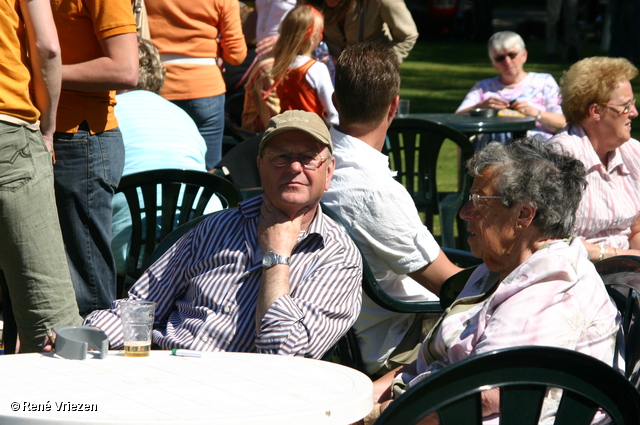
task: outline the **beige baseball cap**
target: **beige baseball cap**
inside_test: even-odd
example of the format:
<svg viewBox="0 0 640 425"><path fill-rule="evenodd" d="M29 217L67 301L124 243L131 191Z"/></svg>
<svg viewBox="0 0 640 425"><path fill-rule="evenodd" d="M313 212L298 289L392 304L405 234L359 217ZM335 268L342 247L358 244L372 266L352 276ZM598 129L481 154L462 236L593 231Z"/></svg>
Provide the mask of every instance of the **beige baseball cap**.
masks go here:
<svg viewBox="0 0 640 425"><path fill-rule="evenodd" d="M276 135L286 131L297 130L306 132L322 144L327 146L331 154L333 153L333 147L329 130L321 117L315 113L298 110L288 110L283 113L272 117L264 133L259 146L259 155L261 155L269 140Z"/></svg>

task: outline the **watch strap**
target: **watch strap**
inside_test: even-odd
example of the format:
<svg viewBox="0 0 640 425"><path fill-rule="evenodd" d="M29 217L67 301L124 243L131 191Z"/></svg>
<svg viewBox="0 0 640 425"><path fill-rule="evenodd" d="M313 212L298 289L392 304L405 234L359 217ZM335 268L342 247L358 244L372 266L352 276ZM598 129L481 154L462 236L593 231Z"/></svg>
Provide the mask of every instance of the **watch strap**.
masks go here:
<svg viewBox="0 0 640 425"><path fill-rule="evenodd" d="M291 258L288 256L277 254L272 251L268 251L263 258L263 267L270 268L278 264L290 265Z"/></svg>

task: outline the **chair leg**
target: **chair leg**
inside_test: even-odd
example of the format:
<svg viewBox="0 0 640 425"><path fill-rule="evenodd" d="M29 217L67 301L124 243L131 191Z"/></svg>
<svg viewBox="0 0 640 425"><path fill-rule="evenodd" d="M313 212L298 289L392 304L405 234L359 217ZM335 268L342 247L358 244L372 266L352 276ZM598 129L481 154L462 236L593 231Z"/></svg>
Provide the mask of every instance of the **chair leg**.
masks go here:
<svg viewBox="0 0 640 425"><path fill-rule="evenodd" d="M3 328L3 334L4 354L15 354L18 333L17 330L17 326L13 312L8 286L4 273L0 269L0 286L2 297Z"/></svg>

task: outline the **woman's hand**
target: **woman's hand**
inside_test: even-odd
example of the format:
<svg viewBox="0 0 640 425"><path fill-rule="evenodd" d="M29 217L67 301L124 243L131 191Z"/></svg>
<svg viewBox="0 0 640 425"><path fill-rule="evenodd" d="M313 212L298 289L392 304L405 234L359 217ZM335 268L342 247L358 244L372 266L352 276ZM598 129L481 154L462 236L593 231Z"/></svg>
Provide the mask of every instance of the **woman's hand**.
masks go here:
<svg viewBox="0 0 640 425"><path fill-rule="evenodd" d="M475 106L476 108L487 109L494 109L498 110L505 109L509 107L509 102L501 98L493 97L484 100Z"/></svg>
<svg viewBox="0 0 640 425"><path fill-rule="evenodd" d="M530 105L528 101L524 100L517 100L511 103L510 108L517 111L526 116L535 117L538 122L548 130L554 133L560 130L566 126L566 120L563 114L544 111Z"/></svg>
<svg viewBox="0 0 640 425"><path fill-rule="evenodd" d="M542 112L540 110L533 107L525 100L514 100L509 106L510 109L517 111L526 116L531 116L535 117L538 113Z"/></svg>
<svg viewBox="0 0 640 425"><path fill-rule="evenodd" d="M434 412L421 419L416 425L439 425L439 419L436 412ZM379 411L378 417L382 414L393 400L389 400L381 404L374 407L374 411ZM366 419L365 417L365 424L368 425Z"/></svg>

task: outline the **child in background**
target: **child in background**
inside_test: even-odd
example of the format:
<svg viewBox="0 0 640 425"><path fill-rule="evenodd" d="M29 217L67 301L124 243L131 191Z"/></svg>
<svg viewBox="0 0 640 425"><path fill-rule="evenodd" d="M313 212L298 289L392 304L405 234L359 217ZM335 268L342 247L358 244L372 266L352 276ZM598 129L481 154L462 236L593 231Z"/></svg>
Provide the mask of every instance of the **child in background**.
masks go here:
<svg viewBox="0 0 640 425"><path fill-rule="evenodd" d="M284 18L280 26L280 34L274 49L275 60L271 71L275 82L270 91L275 88L280 101L281 110L303 110L316 113L323 118L327 125L338 124L338 115L331 99L334 90L327 66L323 63L315 60L311 57L321 41L324 24L322 14L316 9L308 5L301 5L294 8Z"/></svg>

